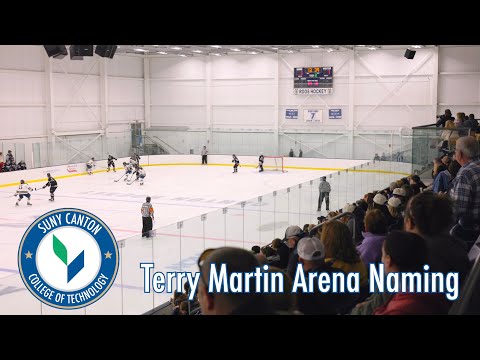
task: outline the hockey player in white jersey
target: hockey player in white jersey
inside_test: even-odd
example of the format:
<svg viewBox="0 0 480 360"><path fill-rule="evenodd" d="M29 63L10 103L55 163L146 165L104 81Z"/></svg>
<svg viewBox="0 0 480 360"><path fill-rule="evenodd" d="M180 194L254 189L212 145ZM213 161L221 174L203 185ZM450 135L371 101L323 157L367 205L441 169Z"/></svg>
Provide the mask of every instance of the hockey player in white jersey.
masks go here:
<svg viewBox="0 0 480 360"><path fill-rule="evenodd" d="M129 164L125 162L123 162L123 163L125 170L125 176L124 181L127 181L128 175L132 174L133 172L134 167L131 163Z"/></svg>
<svg viewBox="0 0 480 360"><path fill-rule="evenodd" d="M27 198L27 205L31 206L30 198L31 196L29 192L34 190L23 180L21 180L17 190L16 189L16 194L19 197L15 205L18 206L19 206L19 202L25 197Z"/></svg>
<svg viewBox="0 0 480 360"><path fill-rule="evenodd" d="M92 157L87 163L86 165L87 169L87 173L90 175L92 175L93 171L92 173L94 167L96 166L95 161L96 160Z"/></svg>
<svg viewBox="0 0 480 360"><path fill-rule="evenodd" d="M144 178L146 177L146 173L144 169L140 166L137 171L136 173L137 175L137 179L141 180L140 181L140 185L143 185L144 183Z"/></svg>

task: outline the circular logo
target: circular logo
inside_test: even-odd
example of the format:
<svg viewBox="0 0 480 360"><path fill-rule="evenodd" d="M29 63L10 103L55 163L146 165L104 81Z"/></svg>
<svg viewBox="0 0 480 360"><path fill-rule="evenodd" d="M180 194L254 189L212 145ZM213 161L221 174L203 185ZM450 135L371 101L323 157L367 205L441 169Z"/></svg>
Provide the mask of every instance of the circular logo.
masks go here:
<svg viewBox="0 0 480 360"><path fill-rule="evenodd" d="M20 243L18 254L18 266L23 281L29 291L42 302L53 307L64 309L77 309L90 305L101 298L113 284L118 270L119 256L117 243L113 234L103 221L93 214L80 209L64 208L48 212L33 222L26 231Z"/></svg>

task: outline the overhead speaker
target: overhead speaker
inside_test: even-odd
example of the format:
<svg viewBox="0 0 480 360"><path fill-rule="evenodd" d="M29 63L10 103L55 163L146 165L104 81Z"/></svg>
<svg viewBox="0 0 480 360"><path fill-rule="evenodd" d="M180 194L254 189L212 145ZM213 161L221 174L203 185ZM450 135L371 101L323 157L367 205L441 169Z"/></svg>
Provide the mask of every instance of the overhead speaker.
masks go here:
<svg viewBox="0 0 480 360"><path fill-rule="evenodd" d="M99 56L108 58L112 59L114 55L117 48L117 45L97 45L95 50L95 54L99 55Z"/></svg>
<svg viewBox="0 0 480 360"><path fill-rule="evenodd" d="M49 57L53 57L57 59L61 59L65 57L68 53L66 48L65 45L44 45L44 47Z"/></svg>
<svg viewBox="0 0 480 360"><path fill-rule="evenodd" d="M73 60L82 60L84 56L93 56L93 45L71 45L69 49L70 51L70 58Z"/></svg>
<svg viewBox="0 0 480 360"><path fill-rule="evenodd" d="M413 59L416 53L416 51L414 50L407 49L404 56L408 59Z"/></svg>

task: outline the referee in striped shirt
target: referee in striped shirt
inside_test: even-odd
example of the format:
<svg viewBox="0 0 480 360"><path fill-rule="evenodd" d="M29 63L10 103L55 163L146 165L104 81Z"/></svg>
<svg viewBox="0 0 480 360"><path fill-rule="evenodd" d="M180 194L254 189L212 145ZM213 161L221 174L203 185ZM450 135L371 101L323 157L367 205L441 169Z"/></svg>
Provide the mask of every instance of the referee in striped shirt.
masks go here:
<svg viewBox="0 0 480 360"><path fill-rule="evenodd" d="M150 237L150 231L153 229L154 211L153 207L151 204L151 199L150 197L146 197L146 202L142 204L141 210L143 227L142 228L142 237Z"/></svg>

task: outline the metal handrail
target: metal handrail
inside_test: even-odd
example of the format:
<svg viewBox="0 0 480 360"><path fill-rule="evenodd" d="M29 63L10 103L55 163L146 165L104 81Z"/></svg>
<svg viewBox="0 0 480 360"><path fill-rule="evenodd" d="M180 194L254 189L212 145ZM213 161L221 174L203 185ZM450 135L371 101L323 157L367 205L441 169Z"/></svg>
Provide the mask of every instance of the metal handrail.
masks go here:
<svg viewBox="0 0 480 360"><path fill-rule="evenodd" d="M355 245L356 233L356 221L355 216L353 213L349 212L343 212L338 215L316 226L309 231L309 235L311 236L315 236L325 223L342 218L348 215L350 219L353 219L353 227L352 238Z"/></svg>

